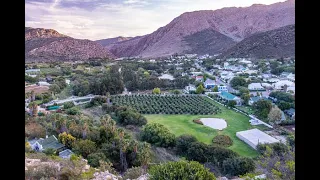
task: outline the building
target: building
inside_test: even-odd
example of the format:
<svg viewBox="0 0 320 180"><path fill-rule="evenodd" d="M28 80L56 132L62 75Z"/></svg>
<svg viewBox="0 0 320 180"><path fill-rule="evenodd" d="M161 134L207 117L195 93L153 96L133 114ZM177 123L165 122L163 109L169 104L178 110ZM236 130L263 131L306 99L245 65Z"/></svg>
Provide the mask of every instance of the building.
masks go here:
<svg viewBox="0 0 320 180"><path fill-rule="evenodd" d="M218 97L227 101L231 101L232 100L236 101L237 105L236 103L236 106L241 106L241 98L238 97L234 95L224 91L222 91L219 95L218 93Z"/></svg>
<svg viewBox="0 0 320 180"><path fill-rule="evenodd" d="M46 149L51 148L57 151L61 151L65 149L65 145L62 144L58 142L58 139L53 135L49 137L48 137L45 139L41 138L39 139L35 139L28 141L32 149L36 151L41 152Z"/></svg>
<svg viewBox="0 0 320 180"><path fill-rule="evenodd" d="M223 92L228 92L227 86L221 85L218 86L218 91L220 92L225 91Z"/></svg>
<svg viewBox="0 0 320 180"><path fill-rule="evenodd" d="M195 76L195 80L198 81L203 82L203 76Z"/></svg>
<svg viewBox="0 0 320 180"><path fill-rule="evenodd" d="M214 80L207 78L205 82L204 81L204 85L206 89L210 89L214 87L216 83L215 82Z"/></svg>
<svg viewBox="0 0 320 180"><path fill-rule="evenodd" d="M284 111L286 114L292 118L295 114L295 109L291 108L289 109Z"/></svg>
<svg viewBox="0 0 320 180"><path fill-rule="evenodd" d="M256 149L256 148L258 144L273 143L280 142L280 141L269 135L255 128L256 129L252 129L244 131L236 132L236 136L243 141L249 145L253 148Z"/></svg>
<svg viewBox="0 0 320 180"><path fill-rule="evenodd" d="M27 75L31 75L40 74L40 69L28 69L26 70L25 71L26 76Z"/></svg>
<svg viewBox="0 0 320 180"><path fill-rule="evenodd" d="M252 83L248 85L248 89L251 91L262 91L266 89L260 84L262 83Z"/></svg>
<svg viewBox="0 0 320 180"><path fill-rule="evenodd" d="M194 85L190 84L188 86L187 85L183 91L186 93L190 93L196 91L196 87Z"/></svg>
<svg viewBox="0 0 320 180"><path fill-rule="evenodd" d="M47 82L43 81L39 81L37 84L40 86L49 86L51 85Z"/></svg>
<svg viewBox="0 0 320 180"><path fill-rule="evenodd" d="M71 150L67 149L64 150L60 152L59 153L59 157L63 158L64 159L70 159L71 155L74 154Z"/></svg>
<svg viewBox="0 0 320 180"><path fill-rule="evenodd" d="M288 87L293 86L295 86L295 83L288 80L283 80L279 81L273 84L273 87L277 90L283 90L285 85Z"/></svg>
<svg viewBox="0 0 320 180"><path fill-rule="evenodd" d="M248 103L250 106L254 103L260 100L265 100L272 101L265 97L255 96L254 96L255 97L250 97L249 101L248 102Z"/></svg>

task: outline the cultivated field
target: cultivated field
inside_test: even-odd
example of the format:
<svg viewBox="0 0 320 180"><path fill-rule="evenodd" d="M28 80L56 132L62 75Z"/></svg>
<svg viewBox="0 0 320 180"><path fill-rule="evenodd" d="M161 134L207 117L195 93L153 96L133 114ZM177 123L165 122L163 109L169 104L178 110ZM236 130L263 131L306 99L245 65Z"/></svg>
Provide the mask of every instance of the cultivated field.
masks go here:
<svg viewBox="0 0 320 180"><path fill-rule="evenodd" d="M150 115L145 115L149 123L158 123L162 124L166 127L177 136L184 134L190 134L195 136L198 140L207 144L211 144L213 137L219 134L224 134L230 136L233 140L233 145L229 148L233 150L243 156L251 157L255 157L259 154L256 151L236 137L236 132L250 129L255 128L249 124L249 118L241 114L226 108L214 102L212 102L222 110L222 112L217 114L211 115L156 115L158 114ZM227 123L227 127L221 131L210 128L203 125L197 124L192 121L194 119L204 118L202 117L220 118L225 119Z"/></svg>
<svg viewBox="0 0 320 180"><path fill-rule="evenodd" d="M123 106L124 105L129 106L134 108L143 114L191 114L195 115L202 114L204 115L209 114L215 114L221 111L216 105L212 104L212 100L204 96L188 95L146 95L128 95L120 96L122 95L112 96L111 99L114 105L119 105Z"/></svg>

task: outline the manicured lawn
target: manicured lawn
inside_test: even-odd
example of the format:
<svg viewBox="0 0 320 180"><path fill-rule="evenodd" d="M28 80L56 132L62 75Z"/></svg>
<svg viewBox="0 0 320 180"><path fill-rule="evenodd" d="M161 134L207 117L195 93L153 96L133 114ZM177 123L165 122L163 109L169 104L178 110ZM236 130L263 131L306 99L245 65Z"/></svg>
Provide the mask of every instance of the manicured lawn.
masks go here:
<svg viewBox="0 0 320 180"><path fill-rule="evenodd" d="M249 106L239 106L241 107L236 107L239 109L247 113L252 114L255 112L251 109L253 108Z"/></svg>
<svg viewBox="0 0 320 180"><path fill-rule="evenodd" d="M211 144L213 137L219 134L224 134L230 136L233 140L233 145L229 148L233 150L243 156L251 157L255 157L259 154L256 151L236 137L236 132L250 129L254 128L249 124L249 118L243 115L232 110L226 108L214 102L214 104L218 106L222 109L222 113L215 115L166 115L162 114L150 115L144 115L147 119L149 123L158 123L162 124L168 128L172 132L177 136L184 134L190 134L195 136L198 140L207 144ZM227 127L221 131L213 129L212 128L197 124L192 121L194 119L200 118L203 117L209 117L220 118L225 119L228 125Z"/></svg>

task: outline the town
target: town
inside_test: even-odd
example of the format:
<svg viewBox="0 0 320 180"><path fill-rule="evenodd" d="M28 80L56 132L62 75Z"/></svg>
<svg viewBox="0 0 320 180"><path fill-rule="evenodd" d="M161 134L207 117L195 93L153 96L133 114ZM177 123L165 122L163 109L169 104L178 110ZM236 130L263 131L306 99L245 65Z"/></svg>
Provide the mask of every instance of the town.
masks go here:
<svg viewBox="0 0 320 180"><path fill-rule="evenodd" d="M154 163L171 161L181 156L204 163L201 157L193 157L192 148L188 154L179 151L178 141L185 138L195 138L197 142L206 144L223 144L223 148L229 149L242 157L256 158L262 156L261 161L267 161L263 157L264 145L274 143L278 146L289 144L294 148L295 116L295 58L265 59L239 58L218 59L217 56L190 54L185 54L156 59L128 58L119 58L114 60L104 59L93 59L89 61L74 61L25 63L25 90L26 134L29 151L44 152L48 154L56 154L63 159L69 159L74 154L80 154L87 160L86 171L102 164L98 159L109 159L113 163L108 172L124 172L130 167L138 165L146 167L148 163ZM131 150L124 151L120 150L120 156L128 161L123 164L123 158L120 163L106 151L98 150L100 147L111 148L96 138L100 126L109 129L112 118L117 122L111 126L128 135L130 140L137 143L140 148L136 154L143 153L148 150L149 155L148 160L141 158L131 159ZM146 135L148 130L152 135L154 127L162 129L172 136L156 142ZM264 178L269 172L268 168L254 164L255 168L244 171L249 172L258 169L255 177ZM224 170L221 165L214 164L215 175L239 176L246 173L233 174ZM93 144L90 151L85 150L84 143ZM143 141L149 142L152 146L141 143ZM224 159L216 160L211 162L219 161L223 164ZM176 147L175 152L169 147ZM196 143L194 149L200 148ZM120 143L123 136L120 132ZM128 152L125 158L123 152ZM142 168L142 173L147 170Z"/></svg>

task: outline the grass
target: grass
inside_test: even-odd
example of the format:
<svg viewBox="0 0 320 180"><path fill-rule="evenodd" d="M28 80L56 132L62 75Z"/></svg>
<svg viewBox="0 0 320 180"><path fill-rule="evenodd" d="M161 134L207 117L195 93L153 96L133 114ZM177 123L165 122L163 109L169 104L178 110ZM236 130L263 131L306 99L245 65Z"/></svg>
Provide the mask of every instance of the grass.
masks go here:
<svg viewBox="0 0 320 180"><path fill-rule="evenodd" d="M218 104L214 102L214 104L218 106L222 109L222 113L215 115L166 115L162 114L152 115L145 115L149 123L158 123L162 124L166 127L173 133L177 136L184 134L190 134L195 136L198 140L207 144L212 144L213 137L219 134L229 135L233 140L233 145L228 148L232 150L243 156L250 157L255 157L259 154L248 145L242 141L236 136L236 132L251 129L254 127L249 124L249 117L243 115ZM228 125L225 129L221 131L210 128L193 122L193 119L201 118L204 117L208 117L221 118L226 120Z"/></svg>
<svg viewBox="0 0 320 180"><path fill-rule="evenodd" d="M253 114L255 112L251 109L253 108L249 106L241 106L237 107L237 108L249 114Z"/></svg>

